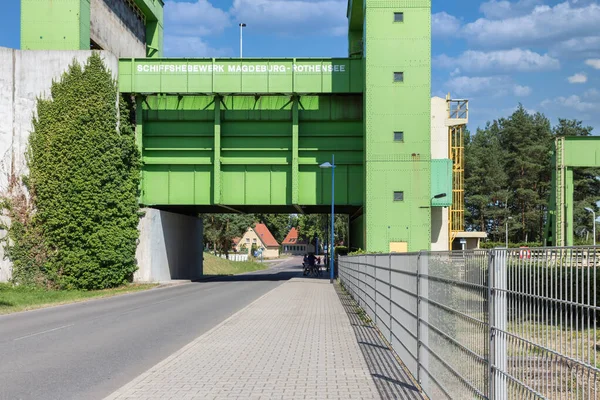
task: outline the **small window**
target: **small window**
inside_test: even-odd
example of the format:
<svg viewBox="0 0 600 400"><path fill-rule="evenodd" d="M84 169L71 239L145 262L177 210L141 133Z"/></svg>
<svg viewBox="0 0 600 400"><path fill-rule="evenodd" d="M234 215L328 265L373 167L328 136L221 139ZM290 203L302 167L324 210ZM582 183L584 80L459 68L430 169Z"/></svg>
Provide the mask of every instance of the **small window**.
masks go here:
<svg viewBox="0 0 600 400"><path fill-rule="evenodd" d="M394 194L394 201L403 201L404 199L404 192L402 191L395 191Z"/></svg>
<svg viewBox="0 0 600 400"><path fill-rule="evenodd" d="M250 241L250 239L248 238L246 238L246 242L249 243Z"/></svg>
<svg viewBox="0 0 600 400"><path fill-rule="evenodd" d="M404 80L404 73L402 72L394 72L394 82L403 82Z"/></svg>
<svg viewBox="0 0 600 400"><path fill-rule="evenodd" d="M398 132L394 132L394 141L400 142L404 142L404 132L396 131Z"/></svg>
<svg viewBox="0 0 600 400"><path fill-rule="evenodd" d="M394 15L394 22L403 22L404 20L404 16L403 12L395 12Z"/></svg>

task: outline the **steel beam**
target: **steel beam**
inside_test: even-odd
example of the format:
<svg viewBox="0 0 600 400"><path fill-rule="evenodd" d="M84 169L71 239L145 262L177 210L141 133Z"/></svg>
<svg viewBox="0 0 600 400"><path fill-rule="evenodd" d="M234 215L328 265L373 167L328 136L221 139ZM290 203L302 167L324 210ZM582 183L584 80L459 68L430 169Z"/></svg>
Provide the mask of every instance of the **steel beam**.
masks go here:
<svg viewBox="0 0 600 400"><path fill-rule="evenodd" d="M139 156L143 163L143 97L138 95L135 99L136 103L135 116L136 127L135 128L135 140L137 148L139 152ZM140 204L144 204L143 173L143 169L142 169L140 178L139 189L139 197L138 197Z"/></svg>
<svg viewBox="0 0 600 400"><path fill-rule="evenodd" d="M299 153L298 144L299 122L299 100L298 96L293 96L292 99L292 169L292 204L297 205L299 202L299 158L298 151Z"/></svg>
<svg viewBox="0 0 600 400"><path fill-rule="evenodd" d="M214 148L213 163L214 167L213 172L214 204L221 204L221 153L220 155L221 147L221 100L223 99L218 95L214 97Z"/></svg>

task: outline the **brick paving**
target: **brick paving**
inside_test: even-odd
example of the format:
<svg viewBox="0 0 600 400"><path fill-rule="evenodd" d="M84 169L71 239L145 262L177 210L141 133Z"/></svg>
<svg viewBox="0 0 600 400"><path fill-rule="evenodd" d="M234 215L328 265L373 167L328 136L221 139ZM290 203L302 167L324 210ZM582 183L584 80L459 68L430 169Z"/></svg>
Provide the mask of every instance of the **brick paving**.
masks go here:
<svg viewBox="0 0 600 400"><path fill-rule="evenodd" d="M295 278L281 285L175 353L111 395L107 399L347 399L379 399L380 397L347 315L333 286L326 280Z"/></svg>

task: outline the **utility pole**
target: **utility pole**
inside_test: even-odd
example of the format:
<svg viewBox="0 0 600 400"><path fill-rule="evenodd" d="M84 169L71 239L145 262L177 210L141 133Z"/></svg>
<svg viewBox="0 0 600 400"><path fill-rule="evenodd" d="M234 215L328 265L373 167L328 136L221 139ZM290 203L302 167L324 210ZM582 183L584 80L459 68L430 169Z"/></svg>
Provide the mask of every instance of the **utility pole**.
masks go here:
<svg viewBox="0 0 600 400"><path fill-rule="evenodd" d="M243 28L247 26L245 23L239 23L240 31L240 58L243 58Z"/></svg>

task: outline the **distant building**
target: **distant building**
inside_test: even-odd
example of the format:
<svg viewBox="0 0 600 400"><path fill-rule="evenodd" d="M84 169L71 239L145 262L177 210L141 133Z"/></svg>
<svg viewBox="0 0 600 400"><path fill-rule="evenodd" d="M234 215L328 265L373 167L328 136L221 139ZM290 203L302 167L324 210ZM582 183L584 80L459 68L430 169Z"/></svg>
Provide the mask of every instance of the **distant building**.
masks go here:
<svg viewBox="0 0 600 400"><path fill-rule="evenodd" d="M237 252L242 252L245 246L247 253L251 253L254 244L256 249L261 250L263 258L275 258L279 257L279 244L268 229L265 224L258 223L252 228L250 226L241 239L236 244L235 248Z"/></svg>
<svg viewBox="0 0 600 400"><path fill-rule="evenodd" d="M304 240L299 240L298 232L296 228L291 228L288 234L282 243L283 249L284 254L298 255L302 255L308 253L314 253L315 249L314 245L308 243Z"/></svg>

